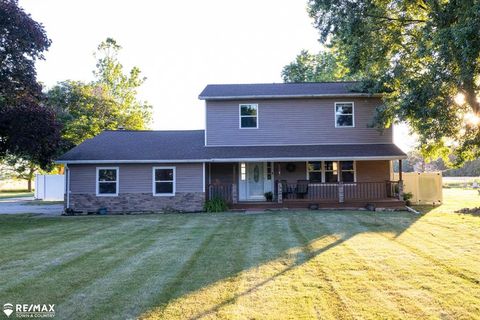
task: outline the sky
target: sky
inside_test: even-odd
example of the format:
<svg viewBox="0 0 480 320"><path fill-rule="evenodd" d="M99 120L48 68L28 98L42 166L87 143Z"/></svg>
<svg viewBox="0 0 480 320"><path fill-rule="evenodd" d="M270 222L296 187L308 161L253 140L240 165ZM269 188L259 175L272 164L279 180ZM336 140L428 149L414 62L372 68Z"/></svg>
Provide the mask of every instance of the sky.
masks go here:
<svg viewBox="0 0 480 320"><path fill-rule="evenodd" d="M303 48L315 53L321 49L318 39L318 34L306 10L306 0L204 0L200 1L100 0L67 1L63 0L20 0L19 4L37 21L43 24L52 44L45 56L46 60L37 62L38 80L50 87L63 80L91 80L95 62L93 53L100 42L109 37L114 38L122 47L119 59L126 69L138 66L147 79L140 91L140 97L154 106L152 130L204 129L204 102L197 99L198 95L207 84L220 83L267 83L282 82L281 75L282 67L292 61ZM413 141L404 125L395 129L395 141L403 150L408 150Z"/></svg>

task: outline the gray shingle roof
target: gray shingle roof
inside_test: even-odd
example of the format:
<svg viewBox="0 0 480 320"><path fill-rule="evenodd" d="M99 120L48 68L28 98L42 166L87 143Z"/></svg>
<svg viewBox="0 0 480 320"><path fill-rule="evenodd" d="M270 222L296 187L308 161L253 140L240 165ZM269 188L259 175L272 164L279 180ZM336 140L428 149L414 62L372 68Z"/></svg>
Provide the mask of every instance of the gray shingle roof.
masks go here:
<svg viewBox="0 0 480 320"><path fill-rule="evenodd" d="M217 100L243 98L266 98L305 97L350 96L367 96L371 95L361 91L358 82L316 82L314 83L282 83L260 84L208 84L205 88L199 95L199 99L206 100Z"/></svg>
<svg viewBox="0 0 480 320"><path fill-rule="evenodd" d="M204 130L194 130L192 131L105 131L97 136L84 142L63 155L56 161L61 162L141 162L167 162L214 161L247 159L282 159L286 160L303 159L336 159L340 160L350 158L362 159L375 158L379 159L396 158L405 158L406 154L393 144L364 144L342 145L302 145L280 146L252 146L230 147L204 147Z"/></svg>

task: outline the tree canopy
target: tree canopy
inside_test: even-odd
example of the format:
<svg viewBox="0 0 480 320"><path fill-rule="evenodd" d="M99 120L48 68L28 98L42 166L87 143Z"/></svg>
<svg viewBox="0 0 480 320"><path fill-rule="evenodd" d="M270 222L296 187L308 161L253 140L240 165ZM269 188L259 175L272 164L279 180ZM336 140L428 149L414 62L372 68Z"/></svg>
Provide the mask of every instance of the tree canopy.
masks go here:
<svg viewBox="0 0 480 320"><path fill-rule="evenodd" d="M132 130L139 130L148 128L151 118L151 106L147 103L138 99L138 89L145 81L137 67L132 68L128 73L124 72L122 64L118 61L118 53L121 48L113 39L109 38L98 46L98 50L95 54L98 60L94 72L94 80L88 83L77 81L65 81L59 83L47 92L47 98L48 104L55 108L59 119L63 125L62 135L67 149L95 136L104 130L114 130L120 127Z"/></svg>
<svg viewBox="0 0 480 320"><path fill-rule="evenodd" d="M355 80L359 78L358 74L350 74L348 69L342 61L342 57L337 53L325 50L316 54L311 54L306 50L302 50L300 54L289 64L285 66L282 71L282 77L285 82L317 82L343 80Z"/></svg>
<svg viewBox="0 0 480 320"><path fill-rule="evenodd" d="M346 75L361 78L365 90L384 93L384 103L378 110L375 123L379 128L387 127L396 121L406 121L419 137L423 154L432 158L454 151L457 164L480 156L480 0L447 1L425 0L402 0L368 1L346 0L335 1L327 0L310 0L308 10L320 35L320 41L338 56L342 67L348 71ZM286 79L302 79L302 76L288 75ZM312 67L307 67L303 74L312 73Z"/></svg>
<svg viewBox="0 0 480 320"><path fill-rule="evenodd" d="M46 168L50 165L56 154L60 140L59 125L56 120L55 113L49 108L42 104L42 86L37 82L36 77L35 61L44 58L43 53L51 45L42 25L35 21L22 9L18 5L17 0L2 0L0 4L0 160L8 155L22 158Z"/></svg>

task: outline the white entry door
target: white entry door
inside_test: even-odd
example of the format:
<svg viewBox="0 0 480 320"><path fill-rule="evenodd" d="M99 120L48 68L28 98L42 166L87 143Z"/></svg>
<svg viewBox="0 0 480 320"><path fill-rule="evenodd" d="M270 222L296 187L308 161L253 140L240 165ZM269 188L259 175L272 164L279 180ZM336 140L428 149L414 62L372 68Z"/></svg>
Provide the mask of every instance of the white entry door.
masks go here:
<svg viewBox="0 0 480 320"><path fill-rule="evenodd" d="M250 200L265 200L264 195L265 191L264 186L264 162L253 162L251 163L247 163L247 198Z"/></svg>

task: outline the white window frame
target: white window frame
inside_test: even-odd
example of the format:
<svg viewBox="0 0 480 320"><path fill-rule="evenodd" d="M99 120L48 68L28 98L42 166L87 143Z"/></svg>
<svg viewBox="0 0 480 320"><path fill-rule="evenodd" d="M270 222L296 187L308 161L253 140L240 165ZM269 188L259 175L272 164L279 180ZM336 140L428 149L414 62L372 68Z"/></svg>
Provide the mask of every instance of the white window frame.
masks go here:
<svg viewBox="0 0 480 320"><path fill-rule="evenodd" d="M258 104L244 103L240 104L239 105L239 129L258 129L259 125L259 108ZM255 106L256 110L256 116L242 116L241 111L242 106ZM255 117L256 119L256 127L242 127L242 121L240 120L245 117Z"/></svg>
<svg viewBox="0 0 480 320"><path fill-rule="evenodd" d="M339 183L340 181L340 172L341 174L340 165L340 161L332 161L328 160L330 161L322 161L322 169L323 173L322 175L322 179L324 182L325 183ZM337 181L331 182L327 182L326 179L326 173L328 172L332 172L333 174L336 170L337 176ZM327 170L326 166L327 167L325 162L329 162L336 163L337 169L338 170L331 169L333 170Z"/></svg>
<svg viewBox="0 0 480 320"><path fill-rule="evenodd" d="M342 178L342 182L345 184L349 184L356 183L357 181L357 172L356 165L357 161L355 160L349 160L351 161L353 161L353 174L354 180L353 182L344 182ZM341 179L341 174L343 171L340 164L341 162L345 162L348 161L348 160L344 161L339 161L339 175L339 179ZM352 171L352 170L347 170L347 172L348 172Z"/></svg>
<svg viewBox="0 0 480 320"><path fill-rule="evenodd" d="M306 164L306 179L310 181L310 175L309 164L312 162L320 162L320 170L314 172L320 172L321 174L321 180L320 182L316 181L315 182L311 182L312 184L319 183L323 183L324 180L325 182L324 167L324 161L307 161Z"/></svg>
<svg viewBox="0 0 480 320"><path fill-rule="evenodd" d="M347 184L356 183L357 181L357 170L356 165L357 161L355 160L341 160L339 161L334 161L332 162L337 162L337 182L326 182L326 177L325 173L327 172L325 162L327 161L307 161L306 164L306 179L310 181L310 172L308 168L310 162L321 162L321 171L317 171L317 172L321 172L322 182L310 182L313 184L324 183L322 184L331 183L339 183L341 178L341 162L349 161L353 161L353 165L354 181L352 182L346 182ZM332 172L332 170L328 170L328 172Z"/></svg>
<svg viewBox="0 0 480 320"><path fill-rule="evenodd" d="M335 128L354 128L355 126L355 109L354 102L352 101L350 102L335 102L334 105L334 118ZM350 126L338 126L337 123L337 104L351 104L352 106L352 125Z"/></svg>
<svg viewBox="0 0 480 320"><path fill-rule="evenodd" d="M118 196L119 192L119 167L96 167L96 196L106 197L113 196L113 197ZM101 170L116 170L116 193L114 194L109 194L99 193L99 186L101 182L99 180L99 171ZM111 183L113 182L108 182Z"/></svg>
<svg viewBox="0 0 480 320"><path fill-rule="evenodd" d="M246 164L247 163L243 162L241 163L240 164L240 180L242 181L246 181L246 175L247 173Z"/></svg>
<svg viewBox="0 0 480 320"><path fill-rule="evenodd" d="M152 168L152 192L153 196L175 196L176 190L176 167L174 166L158 166ZM172 169L173 171L173 179L172 181L168 180L162 180L156 181L155 178L155 171L158 169ZM156 182L172 182L173 186L172 187L172 193L156 193Z"/></svg>

